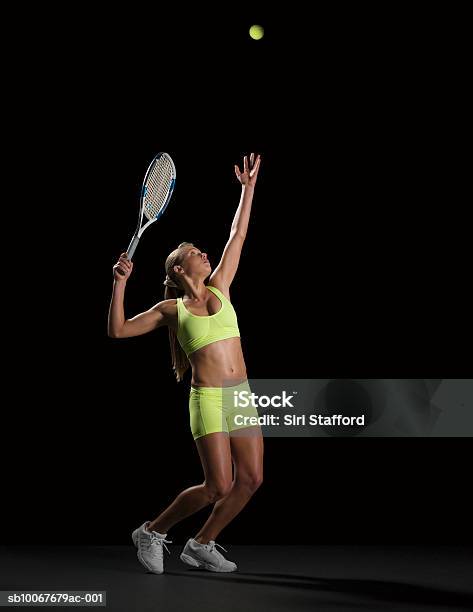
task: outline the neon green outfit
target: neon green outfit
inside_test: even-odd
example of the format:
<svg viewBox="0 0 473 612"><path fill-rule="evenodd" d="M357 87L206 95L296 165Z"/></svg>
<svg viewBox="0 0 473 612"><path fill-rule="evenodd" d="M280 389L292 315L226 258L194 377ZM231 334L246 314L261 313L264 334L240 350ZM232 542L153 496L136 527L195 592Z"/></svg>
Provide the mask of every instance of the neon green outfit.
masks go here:
<svg viewBox="0 0 473 612"><path fill-rule="evenodd" d="M216 432L229 432L249 426L248 422L242 425L245 416L259 416L256 408L250 405L240 409L234 393L244 391L251 393L248 381L246 380L236 385L228 387L197 387L191 386L189 404L191 430L194 438ZM187 356L199 349L213 342L233 337L240 337L236 313L230 301L220 290L215 287L207 285L208 289L217 296L221 303L221 309L216 313L208 316L194 315L184 306L182 298L177 298L178 326L177 337L182 348Z"/></svg>
<svg viewBox="0 0 473 612"><path fill-rule="evenodd" d="M177 298L178 324L178 329L177 336L180 344L187 356L199 349L213 342L228 338L240 336L236 314L231 303L223 294L219 289L211 286L206 287L217 296L221 303L221 309L216 313L212 315L206 316L195 315L186 309L181 298Z"/></svg>
<svg viewBox="0 0 473 612"><path fill-rule="evenodd" d="M243 419L247 417L258 417L257 409L250 404L244 407L239 407L239 398L234 394L245 390L251 395L251 389L247 380L236 385L228 387L195 387L191 386L189 406L190 416L190 426L194 439L215 432L225 432L229 433L246 427L257 425L256 420L252 423ZM244 394L243 398L248 397Z"/></svg>

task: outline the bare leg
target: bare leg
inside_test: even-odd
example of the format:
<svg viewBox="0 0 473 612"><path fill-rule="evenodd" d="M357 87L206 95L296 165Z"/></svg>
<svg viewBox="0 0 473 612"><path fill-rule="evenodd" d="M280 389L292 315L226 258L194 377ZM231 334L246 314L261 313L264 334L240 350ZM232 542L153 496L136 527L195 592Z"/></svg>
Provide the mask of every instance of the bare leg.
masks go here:
<svg viewBox="0 0 473 612"><path fill-rule="evenodd" d="M211 500L205 484L201 484L189 488L181 492L169 506L153 521L146 527L150 531L155 531L162 534L166 534L170 528L183 519L210 504Z"/></svg>
<svg viewBox="0 0 473 612"><path fill-rule="evenodd" d="M203 544L207 543L211 540L215 540L223 528L239 513L262 483L263 473L263 457L264 451L263 440L260 427L252 428L252 435L237 435L233 432L230 438L232 456L234 460L235 476L230 492L224 497L216 502L211 514L206 522L194 539Z"/></svg>
<svg viewBox="0 0 473 612"><path fill-rule="evenodd" d="M231 451L228 433L217 432L196 439L196 443L203 467L205 476L204 484L191 487L181 492L172 503L153 521L148 525L148 529L163 534L167 533L173 526L183 519L228 494L231 487L232 474Z"/></svg>

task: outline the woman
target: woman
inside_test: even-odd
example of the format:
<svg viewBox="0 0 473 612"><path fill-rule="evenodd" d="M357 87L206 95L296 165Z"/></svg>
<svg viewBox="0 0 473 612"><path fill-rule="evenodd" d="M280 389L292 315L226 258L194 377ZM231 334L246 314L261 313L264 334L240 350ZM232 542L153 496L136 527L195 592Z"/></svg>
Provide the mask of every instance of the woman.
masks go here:
<svg viewBox="0 0 473 612"><path fill-rule="evenodd" d="M216 548L216 538L224 527L239 513L262 483L263 467L263 437L257 421L245 418L259 416L255 408L240 409L235 401L234 391L250 391L236 315L230 300L229 290L237 269L249 222L254 190L262 157L251 154L249 161L245 155L243 171L235 164L235 173L242 186L242 194L220 262L213 273L206 254L190 243L182 243L166 259L165 299L149 310L129 319L125 319L123 305L126 283L134 266L123 253L114 267L114 285L109 314L108 336L119 338L141 335L164 325L168 325L173 368L179 382L188 367L192 369L189 409L191 429L203 467L205 482L182 491L171 504L152 521L147 521L132 533L139 561L151 572L163 574L163 551L168 530L181 520L210 504L214 504L211 515L196 535L188 540L180 556L181 560L191 566L219 572L231 572L237 569L236 563L226 559ZM232 481L232 461L235 475Z"/></svg>

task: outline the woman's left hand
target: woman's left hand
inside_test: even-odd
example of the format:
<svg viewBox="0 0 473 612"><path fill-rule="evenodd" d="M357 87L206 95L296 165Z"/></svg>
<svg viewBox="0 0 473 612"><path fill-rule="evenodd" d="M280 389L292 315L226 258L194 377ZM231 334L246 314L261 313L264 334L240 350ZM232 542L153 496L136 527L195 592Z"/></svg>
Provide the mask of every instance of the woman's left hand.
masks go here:
<svg viewBox="0 0 473 612"><path fill-rule="evenodd" d="M249 163L247 156L244 156L244 160L243 162L244 168L242 173L237 165L235 165L235 173L238 179L243 186L254 186L256 183L261 160L260 154L255 157L254 153L251 153Z"/></svg>

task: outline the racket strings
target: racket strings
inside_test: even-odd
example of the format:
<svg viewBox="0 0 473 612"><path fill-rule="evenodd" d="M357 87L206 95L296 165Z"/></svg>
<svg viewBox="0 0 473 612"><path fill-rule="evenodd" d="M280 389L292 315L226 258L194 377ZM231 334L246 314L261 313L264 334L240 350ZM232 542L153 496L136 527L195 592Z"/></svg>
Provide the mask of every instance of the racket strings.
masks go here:
<svg viewBox="0 0 473 612"><path fill-rule="evenodd" d="M144 213L149 220L156 217L166 202L169 191L171 187L174 176L173 166L167 157L163 155L156 163L149 173L146 185L146 189L144 199Z"/></svg>

